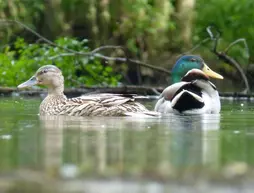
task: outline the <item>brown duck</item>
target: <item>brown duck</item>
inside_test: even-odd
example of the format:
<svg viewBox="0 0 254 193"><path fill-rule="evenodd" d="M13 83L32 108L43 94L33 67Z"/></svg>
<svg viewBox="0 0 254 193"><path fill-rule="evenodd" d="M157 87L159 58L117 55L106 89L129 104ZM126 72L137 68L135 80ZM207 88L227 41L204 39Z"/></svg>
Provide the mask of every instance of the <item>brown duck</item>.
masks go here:
<svg viewBox="0 0 254 193"><path fill-rule="evenodd" d="M134 97L125 97L118 94L91 94L82 96L75 98L67 98L64 94L64 78L60 69L53 65L45 65L38 69L34 76L33 76L28 80L18 86L19 90L21 88L30 87L34 85L45 85L48 89L48 94L45 98L40 105L40 115L59 115L82 116L134 116L138 115L159 116L160 114L153 111L149 111L146 107L139 103L135 101Z"/></svg>

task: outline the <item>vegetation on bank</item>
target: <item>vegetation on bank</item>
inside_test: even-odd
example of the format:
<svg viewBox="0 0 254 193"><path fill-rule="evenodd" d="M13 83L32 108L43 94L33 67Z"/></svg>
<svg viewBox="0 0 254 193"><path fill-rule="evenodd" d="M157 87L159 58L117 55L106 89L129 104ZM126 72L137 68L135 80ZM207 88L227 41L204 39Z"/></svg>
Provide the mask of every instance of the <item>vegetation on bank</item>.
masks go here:
<svg viewBox="0 0 254 193"><path fill-rule="evenodd" d="M106 55L112 57L125 57L132 58L169 69L179 55L190 49L209 36L205 30L208 25L214 25L221 31L222 37L219 48L225 48L232 42L239 38L246 38L251 56L254 45L252 38L254 34L254 28L250 19L254 16L253 10L254 4L253 0L244 0L240 2L236 0L212 0L208 2L204 0L121 0L117 1L99 0L61 0L49 1L9 0L1 3L0 8L1 27L0 34L0 66L2 73L0 80L1 86L15 86L29 77L39 66L51 63L55 64L61 68L66 78L66 86L72 86L81 84L92 85L116 85L123 81L136 84L142 83L139 79L140 66L100 59L90 56L80 55L59 57L52 59L52 57L67 52L60 48L47 45L28 31L18 25L2 21L10 18L20 21L47 38L53 41L58 45L81 52L88 52L97 47L104 45L123 45L126 49L125 53L115 49L106 50ZM233 47L228 54L232 56L247 70L248 66L254 59L248 55L244 47L240 44ZM216 56L210 52L211 44L207 42L193 52L202 55L205 59L216 60ZM148 68L141 68L142 75L150 77L150 82L156 82L159 74ZM229 74L236 73L235 69L222 62L221 68Z"/></svg>
<svg viewBox="0 0 254 193"><path fill-rule="evenodd" d="M95 85L111 85L116 86L121 78L121 75L116 73L110 65L103 65L101 60L89 55L71 56L60 56L63 52L62 47L66 49L77 50L75 51L86 53L91 49L87 46L88 40L79 41L73 38L69 38L68 37L55 39L55 43L60 47L53 47L43 43L35 43L29 44L21 38L17 39L12 46L5 46L2 53L0 53L1 69L0 86L16 86L33 75L40 66L49 64L53 64L57 66L61 69L66 80L66 86L68 87L82 83L88 86Z"/></svg>

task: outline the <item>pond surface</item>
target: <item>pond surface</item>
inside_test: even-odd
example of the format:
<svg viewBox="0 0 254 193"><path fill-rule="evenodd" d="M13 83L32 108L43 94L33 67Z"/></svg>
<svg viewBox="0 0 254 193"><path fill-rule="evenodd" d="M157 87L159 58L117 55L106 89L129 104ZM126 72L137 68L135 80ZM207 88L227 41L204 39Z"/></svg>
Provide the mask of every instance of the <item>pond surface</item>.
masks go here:
<svg viewBox="0 0 254 193"><path fill-rule="evenodd" d="M31 98L0 98L1 107L0 114L0 192L78 192L94 193L139 192L227 192L252 192L254 185L253 175L254 161L254 103L241 101L222 100L222 111L220 115L189 116L168 115L161 118L136 118L70 117L41 117L37 115L41 99ZM156 101L145 101L145 103L151 110Z"/></svg>

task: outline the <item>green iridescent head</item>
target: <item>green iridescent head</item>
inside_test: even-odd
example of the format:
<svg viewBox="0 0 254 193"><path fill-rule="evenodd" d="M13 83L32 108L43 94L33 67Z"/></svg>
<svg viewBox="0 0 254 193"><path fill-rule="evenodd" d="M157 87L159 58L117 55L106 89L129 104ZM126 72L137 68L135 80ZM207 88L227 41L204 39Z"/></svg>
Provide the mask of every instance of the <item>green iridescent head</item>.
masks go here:
<svg viewBox="0 0 254 193"><path fill-rule="evenodd" d="M223 79L223 76L211 70L205 63L203 59L198 56L192 55L186 55L181 57L180 57L176 62L172 69L172 83L180 82L182 77L186 74L189 70L196 69L202 70L205 74L213 78L222 79Z"/></svg>

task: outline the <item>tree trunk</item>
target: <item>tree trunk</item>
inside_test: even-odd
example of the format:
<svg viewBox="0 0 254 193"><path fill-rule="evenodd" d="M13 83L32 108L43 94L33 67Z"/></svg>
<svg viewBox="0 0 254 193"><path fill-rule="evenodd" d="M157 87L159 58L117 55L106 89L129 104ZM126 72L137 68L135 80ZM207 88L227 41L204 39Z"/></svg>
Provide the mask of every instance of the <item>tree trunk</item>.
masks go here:
<svg viewBox="0 0 254 193"><path fill-rule="evenodd" d="M60 35L66 35L65 32L70 29L70 26L65 22L64 18L64 14L62 9L61 8L61 0L44 0L45 9L44 18L44 26L42 30L44 36L52 40L53 39Z"/></svg>
<svg viewBox="0 0 254 193"><path fill-rule="evenodd" d="M192 32L193 16L196 0L176 0L176 7L177 25L178 29L179 27L181 40L185 45L185 46L189 47L191 46Z"/></svg>

